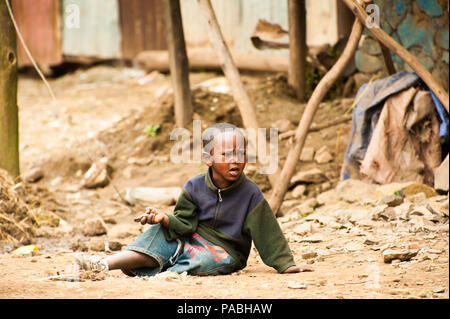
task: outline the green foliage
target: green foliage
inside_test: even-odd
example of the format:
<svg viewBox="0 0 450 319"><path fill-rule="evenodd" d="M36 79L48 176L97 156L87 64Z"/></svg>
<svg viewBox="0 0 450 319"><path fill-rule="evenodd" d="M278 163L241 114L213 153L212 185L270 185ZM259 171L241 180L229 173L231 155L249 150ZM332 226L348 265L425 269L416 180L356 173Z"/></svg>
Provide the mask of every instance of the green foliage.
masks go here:
<svg viewBox="0 0 450 319"><path fill-rule="evenodd" d="M160 129L160 125L158 124L156 125L147 125L145 129L144 128L144 133L148 136L146 137L155 136L157 135L157 131Z"/></svg>

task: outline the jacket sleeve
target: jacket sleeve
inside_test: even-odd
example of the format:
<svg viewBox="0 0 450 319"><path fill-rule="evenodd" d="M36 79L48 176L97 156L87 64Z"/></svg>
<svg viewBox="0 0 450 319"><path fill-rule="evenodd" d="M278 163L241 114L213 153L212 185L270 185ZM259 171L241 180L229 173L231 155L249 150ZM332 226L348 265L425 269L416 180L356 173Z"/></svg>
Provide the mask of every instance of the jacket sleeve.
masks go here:
<svg viewBox="0 0 450 319"><path fill-rule="evenodd" d="M255 246L258 251L261 258L265 264L276 269L280 274L288 268L295 265L292 253L272 210L267 201L263 198L248 215L244 223L244 231L250 234Z"/></svg>
<svg viewBox="0 0 450 319"><path fill-rule="evenodd" d="M174 209L174 214L168 214L169 220L169 224L168 228L163 228L164 233L167 240L174 240L180 237L189 235L193 234L196 230L198 225L198 210L189 193L184 189L183 189L178 199Z"/></svg>

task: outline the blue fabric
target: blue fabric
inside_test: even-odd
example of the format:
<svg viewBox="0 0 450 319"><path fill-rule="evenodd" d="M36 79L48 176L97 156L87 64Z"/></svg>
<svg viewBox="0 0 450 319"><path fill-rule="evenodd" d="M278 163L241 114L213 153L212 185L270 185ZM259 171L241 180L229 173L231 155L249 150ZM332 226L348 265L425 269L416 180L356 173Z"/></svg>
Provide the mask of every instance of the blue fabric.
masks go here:
<svg viewBox="0 0 450 319"><path fill-rule="evenodd" d="M213 275L228 274L236 270L235 260L222 248L209 242L196 232L183 243L179 240L175 241L166 241L161 224L156 224L149 227L146 231L136 238L126 249L141 252L156 259L160 266L155 268L141 268L130 271L137 276L153 276L162 271L170 271L180 273L186 272L191 275Z"/></svg>
<svg viewBox="0 0 450 319"><path fill-rule="evenodd" d="M365 90L368 84L364 84L358 91L355 100L357 100L362 93L363 95L355 106L352 112L352 121L351 132L347 149L344 158L341 174L341 180L360 177L359 172L360 164L364 158L374 130L385 102L389 97L418 84L423 84L421 80L415 73L411 73L404 71L379 80L373 81L366 91ZM433 101L440 119L440 130L441 144L446 145L448 138L448 132L449 120L448 115L445 109L430 90Z"/></svg>

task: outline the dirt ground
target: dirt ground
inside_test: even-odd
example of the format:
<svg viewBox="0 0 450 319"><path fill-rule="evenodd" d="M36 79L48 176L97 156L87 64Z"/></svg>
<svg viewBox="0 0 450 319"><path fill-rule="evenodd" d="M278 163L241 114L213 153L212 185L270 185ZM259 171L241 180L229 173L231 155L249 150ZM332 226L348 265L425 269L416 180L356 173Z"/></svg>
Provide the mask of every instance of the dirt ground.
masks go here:
<svg viewBox="0 0 450 319"><path fill-rule="evenodd" d="M423 252L408 262L385 264L379 251L366 246L362 249L348 249L350 243L362 243L367 235L358 229L340 230L320 229L327 239L316 243L302 242L290 235L287 229L285 233L298 264L313 264L314 272L281 275L263 264L254 248L245 269L231 275L208 277L187 276L148 278L130 278L118 271L109 272L104 277L74 281L51 281L48 277L70 273L74 256L89 245L90 238L83 235L82 230L84 219L99 216L105 220L109 233L99 237L105 239L118 238L123 245L130 243L145 227L133 222L133 217L142 211L142 207L130 207L120 200L116 191L126 187L145 186L160 187L183 186L187 179L203 172L205 168L200 164L173 164L168 157L173 142L168 137L173 127L173 98L170 93L170 79L167 75L153 74L144 85L138 81L143 75L139 71L124 67L101 65L87 69L81 69L50 81L58 101L52 101L42 82L33 77L21 76L18 95L20 127L21 170L24 175L38 166L45 175L36 185L49 191L52 198L42 201L41 206L52 211L71 226L70 232L50 227L42 227L33 242L41 250L34 255L23 257L12 256L11 251L19 245L5 243L0 246L0 298L162 298L166 299L189 298L318 298L448 298L449 280L449 243L448 232L433 234L396 233L395 229L374 232L381 244L394 241L397 245L415 246L440 252L427 259ZM261 127L272 127L278 119L289 119L297 126L305 105L297 102L290 96L284 75L264 74L244 74L244 83L257 110ZM333 127L309 134L305 145L317 149L325 144L332 151L333 161L329 163L299 162L298 169L321 168L330 182L307 185L303 201L336 186L350 130L350 121ZM242 127L237 107L230 95L201 90L195 85L220 75L213 73L191 73L190 81L193 88L194 118L202 120L203 128L217 121L228 121ZM106 187L93 190L83 188L81 184L83 176L94 160L106 155L113 169L112 182ZM314 122L321 123L343 114L351 105L353 99L335 99L321 104ZM290 145L289 139L279 143L280 166L284 162ZM271 193L266 178L254 175L254 179L268 197ZM162 125L156 137L147 137L144 132L146 125ZM302 254L307 249L321 252L321 258L303 259ZM85 254L105 255L112 252L89 252ZM174 206L158 206L169 213ZM150 159L150 163L140 164L139 160ZM293 197L289 191L286 199Z"/></svg>

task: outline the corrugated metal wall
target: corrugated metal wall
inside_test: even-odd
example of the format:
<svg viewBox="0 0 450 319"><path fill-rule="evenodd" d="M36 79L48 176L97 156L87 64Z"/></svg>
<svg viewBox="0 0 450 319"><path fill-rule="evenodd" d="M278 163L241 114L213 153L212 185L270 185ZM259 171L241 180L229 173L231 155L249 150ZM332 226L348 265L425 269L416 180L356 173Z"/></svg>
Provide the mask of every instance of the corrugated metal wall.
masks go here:
<svg viewBox="0 0 450 319"><path fill-rule="evenodd" d="M140 52L144 50L163 50L167 49L166 38L164 26L162 0L119 0L121 33L122 35L122 57L128 59L132 59Z"/></svg>
<svg viewBox="0 0 450 319"><path fill-rule="evenodd" d="M47 66L56 65L62 62L60 22L59 10L60 6L59 0L36 0L32 1L26 0L13 0L11 4L15 18L26 44L34 58L39 64ZM18 39L17 43L18 59L19 66L31 65L31 61L28 58L22 45Z"/></svg>
<svg viewBox="0 0 450 319"><path fill-rule="evenodd" d="M65 56L90 57L103 58L101 59L121 58L121 37L119 21L119 5L118 0L62 0L63 31L62 50ZM78 15L78 23L77 22L77 13Z"/></svg>

